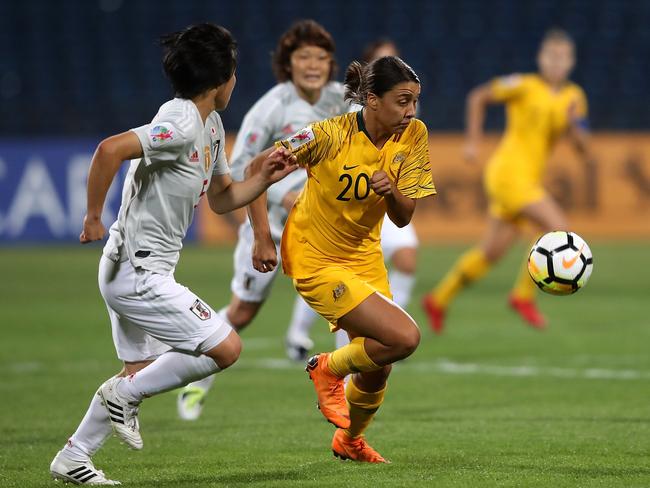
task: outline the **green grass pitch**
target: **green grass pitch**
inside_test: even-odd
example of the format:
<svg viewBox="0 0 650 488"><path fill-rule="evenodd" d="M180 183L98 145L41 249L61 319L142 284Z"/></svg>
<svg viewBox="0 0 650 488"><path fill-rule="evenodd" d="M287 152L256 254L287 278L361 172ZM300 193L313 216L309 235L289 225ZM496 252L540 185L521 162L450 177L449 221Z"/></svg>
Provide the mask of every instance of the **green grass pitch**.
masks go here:
<svg viewBox="0 0 650 488"><path fill-rule="evenodd" d="M393 464L380 466L334 461L329 447L333 429L316 410L313 389L302 367L284 360L283 339L294 296L290 281L280 276L268 304L244 335L244 351L238 364L218 377L201 419L191 424L177 420L173 392L145 401L140 414L145 450L132 453L112 437L95 458L96 466L128 487L312 486L553 487L650 487L650 251L647 243L594 244L595 269L586 289L571 297L541 297L540 303L552 323L545 333L529 329L504 305L524 249L514 252L483 281L462 295L451 309L446 334L435 338L427 329L418 305L421 294L440 277L463 248L454 245L421 249L418 282L410 310L423 329L423 341L414 356L394 368L386 401L366 437ZM51 459L77 425L98 385L120 368L114 354L107 315L95 283L99 247L0 249L0 487L55 487L47 472ZM217 309L228 301L232 250L189 247L183 252L176 276ZM318 350L331 350L334 341L322 320L313 329Z"/></svg>

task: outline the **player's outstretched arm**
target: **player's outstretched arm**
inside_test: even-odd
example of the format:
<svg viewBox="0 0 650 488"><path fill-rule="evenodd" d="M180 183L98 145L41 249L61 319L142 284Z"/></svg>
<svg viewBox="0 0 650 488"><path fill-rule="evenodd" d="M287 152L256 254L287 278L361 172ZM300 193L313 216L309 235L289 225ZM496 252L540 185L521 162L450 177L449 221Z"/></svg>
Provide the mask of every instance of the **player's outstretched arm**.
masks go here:
<svg viewBox="0 0 650 488"><path fill-rule="evenodd" d="M89 172L87 186L87 212L83 224L83 229L80 235L80 242L84 244L102 239L105 233L105 229L101 222L101 216L107 192L123 161L142 157L143 153L141 144L136 134L132 130L105 139L99 144L93 156Z"/></svg>
<svg viewBox="0 0 650 488"><path fill-rule="evenodd" d="M277 250L272 238L268 217L267 204L267 192L263 192L260 196L247 206L247 211L253 232L254 237L252 253L253 268L262 273L273 271L278 263ZM274 148L269 148L255 157L246 168L245 176L248 178L257 171L258 173L261 162L273 152Z"/></svg>
<svg viewBox="0 0 650 488"><path fill-rule="evenodd" d="M263 153L252 161L249 168L249 177L241 182L233 182L229 175L213 175L207 195L210 207L215 213L223 214L247 205L260 196L269 186L297 169L296 158L286 148L273 149L267 156Z"/></svg>

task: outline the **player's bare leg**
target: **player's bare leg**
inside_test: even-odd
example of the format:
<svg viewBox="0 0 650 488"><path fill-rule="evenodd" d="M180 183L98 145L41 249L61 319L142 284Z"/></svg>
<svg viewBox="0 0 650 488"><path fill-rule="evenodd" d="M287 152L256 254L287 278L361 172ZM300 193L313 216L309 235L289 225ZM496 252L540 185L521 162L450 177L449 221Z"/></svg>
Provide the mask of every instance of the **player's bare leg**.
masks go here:
<svg viewBox="0 0 650 488"><path fill-rule="evenodd" d="M447 309L454 297L463 289L483 277L494 263L498 262L511 246L518 235L518 227L512 222L494 217L489 217L487 229L479 245L466 252L459 258L451 269L433 290L423 298L422 305L433 331L438 334L442 332Z"/></svg>
<svg viewBox="0 0 650 488"><path fill-rule="evenodd" d="M354 339L347 345L333 352L314 356L309 360L307 369L315 387L321 411L328 421L340 428L346 429L350 427L350 417L344 391L344 378L352 373L377 371L394 362L406 358L416 349L420 339L419 329L411 317L392 301L377 293L373 293L359 305L338 320L338 326L348 332Z"/></svg>
<svg viewBox="0 0 650 488"><path fill-rule="evenodd" d="M524 321L533 327L541 329L546 326L546 319L535 304L536 287L530 277L527 268L527 259L525 259L509 298L509 303L512 309L518 313ZM542 200L529 205L522 210L521 215L538 226L544 232L549 232L555 230L568 230L568 223L564 213L557 203L551 197L547 197Z"/></svg>

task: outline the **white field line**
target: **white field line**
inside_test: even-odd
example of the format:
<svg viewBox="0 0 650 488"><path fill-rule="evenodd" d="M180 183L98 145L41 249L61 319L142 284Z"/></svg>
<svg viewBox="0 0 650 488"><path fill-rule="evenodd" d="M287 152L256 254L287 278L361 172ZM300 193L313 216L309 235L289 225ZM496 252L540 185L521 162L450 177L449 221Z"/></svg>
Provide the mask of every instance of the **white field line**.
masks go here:
<svg viewBox="0 0 650 488"><path fill-rule="evenodd" d="M424 361L400 363L394 366L399 370L422 373L432 373L458 375L478 375L516 377L547 377L577 379L636 380L650 379L650 371L629 369L612 369L595 367L589 368L574 368L543 366L531 366L527 365L513 366L473 363L462 363L444 359L432 362ZM295 369L302 366L285 358L261 358L242 360L242 366L284 370Z"/></svg>
<svg viewBox="0 0 650 488"><path fill-rule="evenodd" d="M575 368L565 367L521 365L502 365L465 362L458 362L442 358L436 361L408 361L394 365L396 369L414 373L433 374L498 376L507 377L543 377L573 379L602 380L650 380L650 370L624 369L615 369L596 367ZM243 358L233 368L284 370L293 370L305 368L303 364L292 361L286 358ZM8 373L16 375L31 375L52 368L44 363L37 361L29 362L7 362L0 365L0 373ZM53 368L67 371L72 371L80 369L93 369L92 361L79 361L59 363ZM262 349L271 341L267 339L262 339L250 349Z"/></svg>

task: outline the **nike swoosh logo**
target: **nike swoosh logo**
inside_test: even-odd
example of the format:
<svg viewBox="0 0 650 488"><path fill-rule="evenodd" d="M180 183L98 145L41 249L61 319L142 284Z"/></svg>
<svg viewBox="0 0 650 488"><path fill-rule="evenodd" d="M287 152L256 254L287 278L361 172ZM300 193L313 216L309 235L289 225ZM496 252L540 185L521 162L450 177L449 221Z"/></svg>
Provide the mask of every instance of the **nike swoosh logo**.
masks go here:
<svg viewBox="0 0 650 488"><path fill-rule="evenodd" d="M584 248L584 244L583 244L578 252L572 259L568 260L567 261L565 257L563 257L562 262L563 268L567 269L571 268L582 254Z"/></svg>
<svg viewBox="0 0 650 488"><path fill-rule="evenodd" d="M358 167L359 165L350 166L344 165L343 168L345 170L351 170Z"/></svg>

